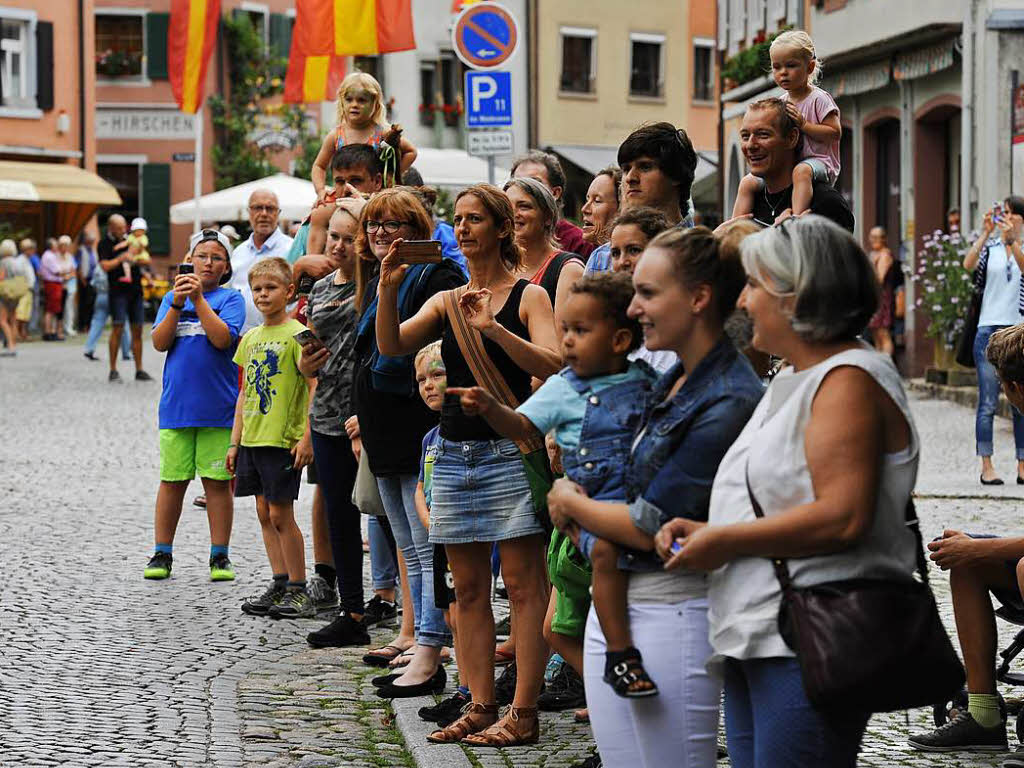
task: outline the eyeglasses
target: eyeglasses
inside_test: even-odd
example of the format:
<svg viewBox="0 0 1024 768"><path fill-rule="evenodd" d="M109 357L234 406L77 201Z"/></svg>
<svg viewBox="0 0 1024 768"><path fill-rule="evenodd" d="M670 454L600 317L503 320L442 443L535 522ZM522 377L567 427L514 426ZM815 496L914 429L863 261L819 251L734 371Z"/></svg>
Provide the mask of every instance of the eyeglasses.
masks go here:
<svg viewBox="0 0 1024 768"><path fill-rule="evenodd" d="M248 209L250 212L258 214L261 213L275 213L279 211L279 207L272 205L250 205Z"/></svg>
<svg viewBox="0 0 1024 768"><path fill-rule="evenodd" d="M365 231L369 234L375 234L381 229L388 234L396 234L406 222L392 220L381 222L369 220L365 222Z"/></svg>
<svg viewBox="0 0 1024 768"><path fill-rule="evenodd" d="M208 262L212 264L220 264L227 263L227 259L220 256L214 256L202 254L193 254L192 259L193 262Z"/></svg>

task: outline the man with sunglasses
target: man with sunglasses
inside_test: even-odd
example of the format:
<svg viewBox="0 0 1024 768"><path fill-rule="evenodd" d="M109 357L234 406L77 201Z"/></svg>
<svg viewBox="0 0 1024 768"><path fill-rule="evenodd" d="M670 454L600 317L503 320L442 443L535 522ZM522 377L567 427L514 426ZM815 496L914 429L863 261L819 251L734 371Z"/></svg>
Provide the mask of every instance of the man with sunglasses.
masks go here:
<svg viewBox="0 0 1024 768"><path fill-rule="evenodd" d="M280 207L276 194L268 189L256 189L250 196L248 203L248 219L252 231L248 239L236 246L231 257L232 278L228 286L241 292L246 303L246 319L241 334L262 323L262 318L253 301L248 279L248 273L253 264L264 258L277 256L287 259L292 243L292 238L282 232L278 226Z"/></svg>

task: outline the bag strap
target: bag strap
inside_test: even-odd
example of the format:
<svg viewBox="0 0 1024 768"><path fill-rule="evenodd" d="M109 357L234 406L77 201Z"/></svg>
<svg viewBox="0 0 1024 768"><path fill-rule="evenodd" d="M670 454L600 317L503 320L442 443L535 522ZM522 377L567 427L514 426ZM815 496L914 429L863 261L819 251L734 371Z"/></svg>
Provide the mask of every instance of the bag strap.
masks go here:
<svg viewBox="0 0 1024 768"><path fill-rule="evenodd" d="M494 364L483 345L481 334L469 325L459 306L458 301L466 290L466 286L462 286L444 293L444 301L449 324L463 356L477 384L488 391L500 402L513 410L518 407L519 401L508 385L504 377ZM515 442L522 453L527 454L544 447L543 441L539 439Z"/></svg>
<svg viewBox="0 0 1024 768"><path fill-rule="evenodd" d="M911 529L915 539L916 563L917 571L922 583L930 589L930 585L927 570L927 563L924 553L924 547L919 520L913 498L909 498L905 510L906 526ZM774 570L781 587L784 592L792 587L792 581L785 558L771 558ZM756 517L763 518L764 513L751 488L749 474L749 459L744 473L748 495Z"/></svg>

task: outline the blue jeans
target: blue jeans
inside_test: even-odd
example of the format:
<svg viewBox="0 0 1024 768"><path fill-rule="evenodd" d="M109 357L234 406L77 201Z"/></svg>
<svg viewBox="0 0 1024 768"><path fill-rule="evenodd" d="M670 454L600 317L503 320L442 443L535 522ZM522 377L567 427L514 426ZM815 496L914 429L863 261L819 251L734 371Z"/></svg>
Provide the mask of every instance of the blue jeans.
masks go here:
<svg viewBox="0 0 1024 768"><path fill-rule="evenodd" d="M725 666L725 720L728 749L733 768L855 768L861 741L869 716L844 713L841 717L829 718L812 706L806 697L797 660L793 658L772 658L741 660L727 658Z"/></svg>
<svg viewBox="0 0 1024 768"><path fill-rule="evenodd" d="M368 537L370 553L372 588L376 590L394 589L398 581L398 570L396 556L393 546L393 537L389 535L386 518L383 522L377 517L371 514L368 519Z"/></svg>
<svg viewBox="0 0 1024 768"><path fill-rule="evenodd" d="M84 349L88 353L94 353L99 339L105 327L110 313L109 306L109 293L105 291L97 293L88 336ZM123 333L121 337L121 350L123 358L128 359L131 353L130 342L130 333Z"/></svg>
<svg viewBox="0 0 1024 768"><path fill-rule="evenodd" d="M995 332L1007 326L980 326L977 331L974 346L974 356L977 373L979 394L976 415L976 454L980 457L991 457L993 453L993 424L1000 392L1000 384L995 368L987 360L986 351L990 337ZM1024 460L1024 419L1016 408L1012 408L1012 418L1017 460Z"/></svg>
<svg viewBox="0 0 1024 768"><path fill-rule="evenodd" d="M450 635L441 610L435 606L433 567L433 547L428 538L428 531L419 520L415 505L415 491L419 480L416 474L377 477L378 488L397 544L405 559L412 605L405 608L414 610L414 621L417 643L424 646L441 647L450 642Z"/></svg>

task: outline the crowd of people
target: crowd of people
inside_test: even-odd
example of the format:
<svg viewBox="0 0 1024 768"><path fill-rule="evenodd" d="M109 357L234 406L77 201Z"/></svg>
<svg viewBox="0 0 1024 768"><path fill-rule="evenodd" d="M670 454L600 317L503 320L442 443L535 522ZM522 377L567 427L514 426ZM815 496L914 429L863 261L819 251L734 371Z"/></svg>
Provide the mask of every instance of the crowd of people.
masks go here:
<svg viewBox="0 0 1024 768"><path fill-rule="evenodd" d="M211 580L234 580L229 551L234 497L253 497L269 565L266 587L240 604L244 614L278 620L330 617L306 638L313 647L367 646L364 663L388 670L372 682L384 699L450 694L419 709L436 726L428 741L502 748L538 742L543 710L572 709L592 726L597 748L583 766L715 765L722 693L729 755L736 767L854 766L870 712L818 708L807 696L797 653L779 631L781 588L772 563L788 560L798 585L871 577L909 583L917 566L917 542L904 523L921 453L913 416L890 353L874 351L862 338L874 330L892 261L874 232L871 257L852 236L853 215L833 186L838 169L838 108L813 82L814 48L805 34L785 33L772 47L773 73L789 95L749 104L740 133L751 172L734 217L714 230L692 226L690 196L697 158L686 131L666 122L640 125L618 146L617 163L592 179L579 228L562 216L565 175L556 157L536 150L518 159L502 188L478 183L457 193L451 227L433 216L434 191L415 174L415 148L383 120L381 87L365 74L352 75L339 88L339 126L326 140L313 172L319 200L292 238L279 228L280 202L270 190L253 191L248 207L251 235L237 246L216 228L198 231L152 326L152 345L166 355L159 411L160 475L149 580L172 575L174 534L190 481L199 474L209 521ZM994 633L962 638L972 701L949 728L911 740L918 749L1006 748L1005 717L993 703ZM1013 587L1020 540L976 540L951 531L930 547L941 568L952 567L956 609L985 617L988 586ZM127 320L139 379L142 369L137 245L127 246L124 219L112 216L94 259L108 282L103 309L115 322L109 345L112 379ZM1019 331L993 309L978 335L1002 382L1024 382ZM987 240L971 251L1001 280L992 296L1015 295L1022 210L998 249ZM511 611L507 638L498 640L491 600L494 574L500 573ZM294 513L304 467L314 489L311 531L302 531ZM368 629L399 617L399 625L386 645L371 649ZM367 522L372 598L364 593L363 516ZM978 450L991 452L991 418ZM305 535L312 535L313 569L307 569ZM56 256L46 274L66 277ZM986 561L962 553L985 547Z"/></svg>

